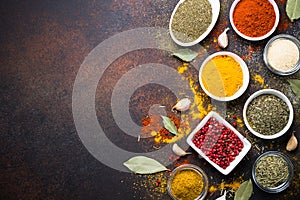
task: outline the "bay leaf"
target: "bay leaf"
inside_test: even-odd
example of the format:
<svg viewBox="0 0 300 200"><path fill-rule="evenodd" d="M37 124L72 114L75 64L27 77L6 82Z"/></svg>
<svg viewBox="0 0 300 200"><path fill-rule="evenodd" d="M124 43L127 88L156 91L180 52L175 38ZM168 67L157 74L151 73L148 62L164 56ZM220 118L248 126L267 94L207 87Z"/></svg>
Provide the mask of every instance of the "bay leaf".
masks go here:
<svg viewBox="0 0 300 200"><path fill-rule="evenodd" d="M130 158L130 159L123 163L127 168L136 173L141 174L151 174L159 172L168 170L166 167L157 161L151 158L144 156L137 156Z"/></svg>
<svg viewBox="0 0 300 200"><path fill-rule="evenodd" d="M180 59L186 62L190 62L198 56L198 53L187 48L185 49L179 49L173 52L172 55L179 58Z"/></svg>
<svg viewBox="0 0 300 200"><path fill-rule="evenodd" d="M170 118L165 116L161 116L163 120L164 127L170 132L175 135L178 135L177 128L174 123Z"/></svg>
<svg viewBox="0 0 300 200"><path fill-rule="evenodd" d="M286 80L288 81L292 90L295 94L297 96L300 98L300 80L298 79L290 79Z"/></svg>
<svg viewBox="0 0 300 200"><path fill-rule="evenodd" d="M286 7L286 12L290 20L292 21L296 20L300 18L300 0L287 0Z"/></svg>
<svg viewBox="0 0 300 200"><path fill-rule="evenodd" d="M251 179L247 180L249 181L245 181L243 182L235 193L234 200L249 200L251 196L253 191L253 187Z"/></svg>

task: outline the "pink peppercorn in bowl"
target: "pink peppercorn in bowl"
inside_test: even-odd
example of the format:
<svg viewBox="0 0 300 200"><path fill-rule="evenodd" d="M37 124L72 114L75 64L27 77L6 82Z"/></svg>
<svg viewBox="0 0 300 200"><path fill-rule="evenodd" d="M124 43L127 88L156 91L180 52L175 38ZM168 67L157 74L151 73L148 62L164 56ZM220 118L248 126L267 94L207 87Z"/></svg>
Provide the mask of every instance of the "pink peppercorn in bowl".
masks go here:
<svg viewBox="0 0 300 200"><path fill-rule="evenodd" d="M211 111L197 126L190 134L187 139L187 143L202 157L206 160L214 167L223 174L226 175L230 173L237 165L249 151L251 147L251 143L230 124L223 118L220 115L213 111Z"/></svg>
<svg viewBox="0 0 300 200"><path fill-rule="evenodd" d="M229 18L232 27L237 34L241 37L247 40L252 41L259 41L265 39L271 35L276 29L279 23L280 17L280 13L277 5L275 1L273 0L268 0L272 7L273 7L275 16L275 20L273 26L269 28L267 32L262 35L256 36L250 35L242 30L238 28L238 26L235 22L234 16L235 12L239 5L243 0L235 0L232 4L230 9ZM249 11L250 7L247 7L247 11L244 11L243 14L244 15L243 20L244 25L248 27L255 24L257 25L261 25L263 28L264 23L257 20L257 16L259 16L262 14L258 13L254 13L254 14ZM263 12L264 8L263 5L262 7L258 9L253 9L257 12ZM251 14L253 17L253 22L252 22L247 18L250 17L251 19ZM256 1L252 1L253 5Z"/></svg>

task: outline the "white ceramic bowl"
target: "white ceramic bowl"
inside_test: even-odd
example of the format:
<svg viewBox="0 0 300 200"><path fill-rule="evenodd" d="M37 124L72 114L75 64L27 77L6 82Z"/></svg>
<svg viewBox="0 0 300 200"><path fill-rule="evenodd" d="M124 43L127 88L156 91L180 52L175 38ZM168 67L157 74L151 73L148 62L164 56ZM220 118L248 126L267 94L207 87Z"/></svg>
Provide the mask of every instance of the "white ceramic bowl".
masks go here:
<svg viewBox="0 0 300 200"><path fill-rule="evenodd" d="M251 143L242 135L230 124L223 118L220 115L213 111L211 111L207 116L203 118L203 119L197 126L190 134L187 139L187 143L202 157L214 167L223 174L226 175L230 173L237 165L249 151L251 147ZM211 160L193 143L193 139L195 135L207 122L211 117L213 117L217 119L217 121L222 123L228 128L232 130L239 138L242 142L244 146L243 148L235 158L225 170Z"/></svg>
<svg viewBox="0 0 300 200"><path fill-rule="evenodd" d="M210 97L216 100L221 101L230 101L236 99L242 95L244 93L248 86L249 82L249 71L247 66L243 59L237 55L231 52L225 51L219 51L221 52L217 52L207 57L202 64L199 71L199 81L202 88L205 93ZM219 97L214 95L208 91L205 87L201 77L202 71L207 62L213 58L221 55L226 55L231 57L235 59L240 65L242 69L243 75L243 84L240 88L233 96L225 97Z"/></svg>
<svg viewBox="0 0 300 200"><path fill-rule="evenodd" d="M275 1L273 0L269 0L269 1L272 5L274 9L276 18L275 21L273 28L267 33L265 35L258 37L251 37L246 35L242 33L238 30L233 22L233 15L236 5L242 0L235 0L232 4L230 10L229 17L231 25L234 30L238 35L247 40L252 41L259 41L264 39L270 36L276 29L279 23L280 15L278 7Z"/></svg>
<svg viewBox="0 0 300 200"><path fill-rule="evenodd" d="M265 139L274 139L279 137L286 133L290 127L293 121L294 114L292 105L288 98L282 93L280 91L273 89L263 89L256 92L249 97L246 102L243 109L243 119L246 126L251 133L258 137ZM263 94L269 94L274 95L282 99L287 105L289 109L289 119L286 125L282 130L275 134L271 135L266 135L259 133L252 128L249 123L247 119L247 114L246 114L248 106L252 100L261 95L265 95Z"/></svg>
<svg viewBox="0 0 300 200"><path fill-rule="evenodd" d="M175 7L173 11L170 19L169 28L170 33L171 37L176 44L187 47L188 46L192 46L198 43L204 39L211 31L215 25L215 24L217 21L219 15L220 9L220 1L218 0L208 0L210 3L212 7L212 19L211 23L205 32L201 35L195 40L191 42L187 42L187 43L179 41L174 35L173 31L171 27L172 21L175 14L180 4L181 4L186 0L180 0Z"/></svg>

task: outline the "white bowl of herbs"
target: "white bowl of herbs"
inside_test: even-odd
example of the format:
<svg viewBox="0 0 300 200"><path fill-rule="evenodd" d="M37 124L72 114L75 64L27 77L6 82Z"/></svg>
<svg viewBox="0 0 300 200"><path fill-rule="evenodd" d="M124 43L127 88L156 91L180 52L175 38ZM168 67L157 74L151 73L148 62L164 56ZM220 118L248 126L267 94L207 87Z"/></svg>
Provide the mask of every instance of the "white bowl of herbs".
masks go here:
<svg viewBox="0 0 300 200"><path fill-rule="evenodd" d="M169 29L171 37L175 43L181 46L191 46L195 45L204 39L211 31L215 25L217 21L220 11L220 0L204 0L200 1L196 0L179 0L172 13L170 18Z"/></svg>
<svg viewBox="0 0 300 200"><path fill-rule="evenodd" d="M281 136L288 131L293 121L294 113L292 105L288 98L281 92L277 90L273 89L263 89L256 92L249 97L246 102L243 109L243 116L244 122L249 131L258 137L265 139L273 139L277 138Z"/></svg>

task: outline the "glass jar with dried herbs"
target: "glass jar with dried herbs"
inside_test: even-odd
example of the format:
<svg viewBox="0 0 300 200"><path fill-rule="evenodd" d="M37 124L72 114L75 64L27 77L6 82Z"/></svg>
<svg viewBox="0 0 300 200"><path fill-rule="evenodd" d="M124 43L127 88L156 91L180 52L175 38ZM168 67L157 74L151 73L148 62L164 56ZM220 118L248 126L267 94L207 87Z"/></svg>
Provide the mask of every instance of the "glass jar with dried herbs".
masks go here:
<svg viewBox="0 0 300 200"><path fill-rule="evenodd" d="M260 189L270 193L276 193L282 191L288 187L292 178L293 174L293 166L289 158L279 152L275 151L266 152L257 158L252 170L252 174L254 181Z"/></svg>

